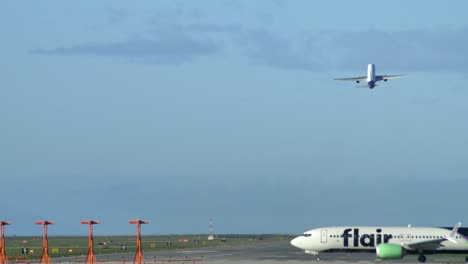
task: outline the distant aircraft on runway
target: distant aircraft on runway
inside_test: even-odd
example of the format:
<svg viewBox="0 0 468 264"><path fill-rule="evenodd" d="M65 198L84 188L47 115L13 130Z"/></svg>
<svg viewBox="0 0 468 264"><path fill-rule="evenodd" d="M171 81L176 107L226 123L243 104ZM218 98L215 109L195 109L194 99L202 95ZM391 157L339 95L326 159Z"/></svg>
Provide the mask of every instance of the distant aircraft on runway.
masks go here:
<svg viewBox="0 0 468 264"><path fill-rule="evenodd" d="M354 81L357 83L363 82L367 82L367 85L359 86L356 87L359 88L368 88L372 89L377 86L376 82L384 80L385 82L390 79L395 79L401 77L405 75L376 75L375 72L375 65L373 64L368 64L367 76L358 77L344 78L336 78L333 80L348 81Z"/></svg>
<svg viewBox="0 0 468 264"><path fill-rule="evenodd" d="M462 224L460 222L451 229L447 228L425 227L365 227L361 226L347 227L326 227L310 230L290 241L291 245L317 257L317 261L321 260L318 253L326 251L367 251L376 252L377 257L381 259L400 259L407 254L419 254L418 258L419 262L425 262L426 258L425 254L440 254L445 253L468 254L468 243L467 238L468 228L459 228Z"/></svg>

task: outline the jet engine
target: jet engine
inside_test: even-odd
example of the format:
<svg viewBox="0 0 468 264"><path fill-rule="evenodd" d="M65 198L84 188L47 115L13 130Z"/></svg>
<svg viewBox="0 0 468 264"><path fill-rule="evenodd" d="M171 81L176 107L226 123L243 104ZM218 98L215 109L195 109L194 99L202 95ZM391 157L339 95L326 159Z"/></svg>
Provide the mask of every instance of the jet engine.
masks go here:
<svg viewBox="0 0 468 264"><path fill-rule="evenodd" d="M399 245L389 244L387 244L383 243L376 246L376 254L378 258L383 259L401 259L406 253L405 249Z"/></svg>

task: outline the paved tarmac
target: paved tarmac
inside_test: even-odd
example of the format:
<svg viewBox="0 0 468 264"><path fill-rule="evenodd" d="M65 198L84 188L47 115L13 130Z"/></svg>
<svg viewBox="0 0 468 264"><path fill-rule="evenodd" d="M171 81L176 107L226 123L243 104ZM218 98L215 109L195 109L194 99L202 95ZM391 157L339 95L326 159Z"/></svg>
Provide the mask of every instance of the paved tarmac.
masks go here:
<svg viewBox="0 0 468 264"><path fill-rule="evenodd" d="M144 252L145 260L146 264L172 263L177 264L202 264L206 263L221 264L245 264L249 263L272 264L286 263L291 264L317 263L315 256L304 254L304 252L291 246L288 240L276 242L263 242L258 244L243 246L239 245L233 246L228 245L219 247L173 250L164 251ZM332 253L321 253L320 258L320 263L354 263L358 264L375 263L383 264L386 263L394 263L398 264L407 263L418 263L416 255L410 255L398 260L382 260L376 259L375 253L349 253L336 252ZM98 256L98 262L106 262L110 264L128 264L133 263L134 254L129 253L125 255L119 254L111 254ZM464 263L464 256L457 255L453 256L441 255L427 255L427 263ZM76 263L78 262L63 259L61 260L52 262L68 263Z"/></svg>
<svg viewBox="0 0 468 264"><path fill-rule="evenodd" d="M305 253L302 251L293 247L289 244L289 240L279 242L263 243L247 246L230 246L215 248L207 248L188 250L181 250L169 252L149 252L144 255L150 258L146 262L151 261L151 257L152 253L157 254L156 259L162 259L170 257L181 260L187 259L196 260L204 260L202 262L219 264L220 263L259 263L264 264L275 263L273 264L284 263L292 264L297 263L316 263L316 257ZM375 253L362 253L356 252L352 253L336 252L331 253L321 253L320 258L320 263L357 263L361 264L370 263L395 263L399 264L404 263L419 263L417 260L417 255L410 255L398 260L383 260L377 259ZM428 255L426 263L464 263L464 256ZM194 263L188 261L185 263Z"/></svg>

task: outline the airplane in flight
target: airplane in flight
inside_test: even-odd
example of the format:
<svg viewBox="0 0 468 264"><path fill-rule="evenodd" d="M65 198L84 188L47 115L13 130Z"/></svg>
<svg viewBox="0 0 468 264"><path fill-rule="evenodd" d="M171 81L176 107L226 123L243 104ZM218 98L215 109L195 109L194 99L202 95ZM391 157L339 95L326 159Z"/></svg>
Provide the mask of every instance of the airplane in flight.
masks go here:
<svg viewBox="0 0 468 264"><path fill-rule="evenodd" d="M419 254L418 261L425 262L426 258L425 254L437 254L446 253L463 254L468 255L468 228L460 228L461 223L459 223L452 228L446 227L382 227L358 226L326 227L310 230L291 240L291 245L305 251L305 253L314 255L320 262L319 253L321 252L346 251L344 252L361 251L368 251L376 253L377 258L382 259L400 259L407 254ZM465 255L465 261L468 260Z"/></svg>
<svg viewBox="0 0 468 264"><path fill-rule="evenodd" d="M346 81L353 81L359 84L361 82L367 82L367 85L359 86L356 87L358 88L368 88L372 89L379 85L375 84L379 81L385 81L385 82L390 79L395 79L401 77L405 75L376 75L375 66L374 64L368 64L367 75L367 76L358 77L344 78L336 78L333 80Z"/></svg>

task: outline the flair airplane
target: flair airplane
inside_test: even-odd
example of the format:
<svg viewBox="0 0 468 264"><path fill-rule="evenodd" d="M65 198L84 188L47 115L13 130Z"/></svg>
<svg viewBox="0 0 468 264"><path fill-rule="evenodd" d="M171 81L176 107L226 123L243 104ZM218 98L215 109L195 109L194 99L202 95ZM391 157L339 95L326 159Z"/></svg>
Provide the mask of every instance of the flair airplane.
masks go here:
<svg viewBox="0 0 468 264"><path fill-rule="evenodd" d="M384 259L400 259L407 254L419 254L418 258L419 262L426 262L426 254L449 253L468 254L468 242L465 236L468 235L468 228L460 228L461 223L459 223L452 228L420 227L373 227L365 226L343 227L327 227L310 230L290 241L291 245L305 251L305 253L311 254L316 256L319 262L319 252L342 251L371 251L376 253L377 258Z"/></svg>
<svg viewBox="0 0 468 264"><path fill-rule="evenodd" d="M379 85L375 84L379 81L385 81L385 82L390 79L395 79L401 77L405 75L376 75L375 66L374 64L368 64L367 75L367 76L358 77L344 78L336 78L333 80L348 81L354 81L359 84L361 82L367 82L367 85L361 86L357 86L357 88L368 88L372 89Z"/></svg>

